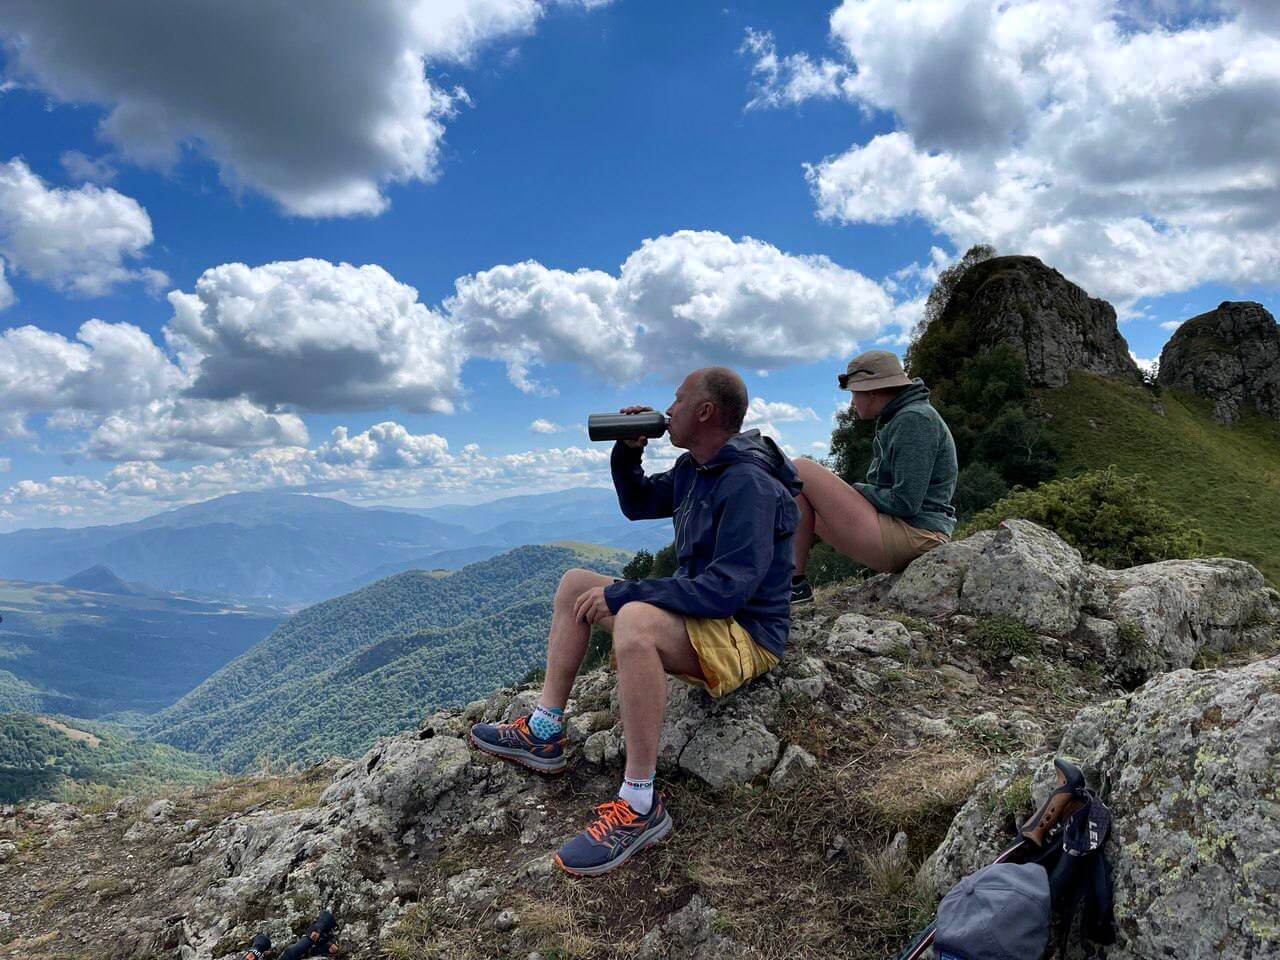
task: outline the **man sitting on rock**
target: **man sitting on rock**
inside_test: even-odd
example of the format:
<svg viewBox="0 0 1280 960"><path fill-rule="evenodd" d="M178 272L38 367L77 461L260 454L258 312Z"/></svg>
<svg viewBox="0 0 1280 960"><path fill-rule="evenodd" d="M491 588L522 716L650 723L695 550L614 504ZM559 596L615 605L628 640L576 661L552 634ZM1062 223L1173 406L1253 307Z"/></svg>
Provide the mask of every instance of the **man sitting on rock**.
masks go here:
<svg viewBox="0 0 1280 960"><path fill-rule="evenodd" d="M534 716L503 724L476 724L472 729L472 742L482 751L551 775L565 770L564 709L587 648L591 626L598 623L613 634L622 724L626 743L626 773L617 798L598 805L598 818L557 852L556 863L568 873L591 876L606 873L666 834L673 826L662 794L654 790L658 746L667 699L666 672L704 687L712 697L721 697L774 666L784 652L789 629L793 539L800 513L793 498L801 488L793 465L772 440L755 431L739 432L749 403L742 377L725 367L696 370L684 380L667 412L671 444L688 451L667 471L646 477L641 466L645 439L619 441L612 452L611 469L622 512L631 520L674 517L677 566L674 576L644 580L620 580L578 568L565 573L556 592L543 689ZM632 406L622 413L648 412L650 407Z"/></svg>

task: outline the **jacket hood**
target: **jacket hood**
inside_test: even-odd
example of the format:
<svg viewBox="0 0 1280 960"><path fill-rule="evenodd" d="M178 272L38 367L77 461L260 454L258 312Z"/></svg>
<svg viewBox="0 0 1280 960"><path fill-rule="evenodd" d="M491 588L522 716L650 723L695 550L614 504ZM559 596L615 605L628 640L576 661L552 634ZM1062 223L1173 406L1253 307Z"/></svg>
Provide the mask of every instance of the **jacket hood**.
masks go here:
<svg viewBox="0 0 1280 960"><path fill-rule="evenodd" d="M881 423L885 422L904 407L922 400L927 401L931 393L921 378L915 378L910 386L902 388L892 400L886 405L877 418Z"/></svg>
<svg viewBox="0 0 1280 960"><path fill-rule="evenodd" d="M793 497L800 492L802 485L795 467L772 438L764 436L756 429L732 436L709 462L703 465L701 469L717 469L736 463L747 462L754 463L779 480Z"/></svg>

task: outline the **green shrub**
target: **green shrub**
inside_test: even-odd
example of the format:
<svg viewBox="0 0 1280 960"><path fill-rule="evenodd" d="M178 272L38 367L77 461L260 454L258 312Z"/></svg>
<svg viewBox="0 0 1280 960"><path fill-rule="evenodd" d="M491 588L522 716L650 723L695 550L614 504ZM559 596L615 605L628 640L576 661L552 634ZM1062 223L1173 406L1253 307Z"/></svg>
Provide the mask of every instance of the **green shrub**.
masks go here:
<svg viewBox="0 0 1280 960"><path fill-rule="evenodd" d="M1023 518L1049 528L1080 551L1087 560L1115 569L1147 562L1194 556L1201 551L1205 534L1195 526L1179 518L1153 496L1151 484L1144 476L1126 476L1113 467L1052 481L1031 490L1016 488L1010 495L973 517L957 534L962 537L979 530L993 528L1007 518Z"/></svg>

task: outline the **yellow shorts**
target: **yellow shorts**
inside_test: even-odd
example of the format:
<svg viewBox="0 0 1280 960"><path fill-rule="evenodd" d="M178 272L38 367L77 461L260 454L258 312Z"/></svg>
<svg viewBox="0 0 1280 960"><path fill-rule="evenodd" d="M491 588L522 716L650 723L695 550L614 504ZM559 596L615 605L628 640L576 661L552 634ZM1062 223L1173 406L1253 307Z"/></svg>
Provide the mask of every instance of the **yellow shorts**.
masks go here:
<svg viewBox="0 0 1280 960"><path fill-rule="evenodd" d="M779 661L775 655L755 642L747 631L732 618L720 619L705 619L684 617L685 626L706 680L676 673L677 678L689 683L704 687L711 696L717 698L729 693L775 666Z"/></svg>

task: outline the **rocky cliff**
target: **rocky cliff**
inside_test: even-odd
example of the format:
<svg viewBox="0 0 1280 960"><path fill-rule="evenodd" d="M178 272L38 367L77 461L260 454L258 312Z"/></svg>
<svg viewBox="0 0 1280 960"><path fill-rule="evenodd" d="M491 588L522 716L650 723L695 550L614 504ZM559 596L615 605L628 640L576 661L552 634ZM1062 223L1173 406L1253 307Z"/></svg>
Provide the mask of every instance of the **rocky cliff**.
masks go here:
<svg viewBox="0 0 1280 960"><path fill-rule="evenodd" d="M1107 301L1095 298L1038 259L1030 256L1001 256L979 263L965 272L936 323L941 330L960 330L967 355L1007 341L1024 356L1029 380L1035 386L1057 387L1066 384L1068 371L1075 369L1139 379L1141 375L1117 326L1115 310Z"/></svg>
<svg viewBox="0 0 1280 960"><path fill-rule="evenodd" d="M504 689L463 709L439 712L353 761L334 761L297 774L231 780L212 789L82 808L46 803L4 810L0 823L0 956L225 958L265 927L278 943L304 926L320 904L336 902L351 957L386 957L883 958L929 916L942 889L1006 842L1009 828L1043 794L1048 758L1060 750L1080 758L1116 814L1113 843L1121 943L1108 955L1119 960L1220 956L1256 960L1280 951L1280 845L1274 813L1280 739L1280 598L1250 565L1227 560L1168 561L1113 572L1094 567L1052 533L1023 520L938 548L898 575L830 591L795 621L791 648L781 667L720 703L673 681L659 764L678 825L670 837L617 872L595 881L575 881L555 871L549 855L617 785L623 748L612 674L602 671L581 678L569 710L574 762L566 776L548 781L471 752L463 738L470 722L527 713L537 693L530 688Z"/></svg>
<svg viewBox="0 0 1280 960"><path fill-rule="evenodd" d="M1178 328L1163 349L1160 359L1159 382L1213 400L1213 418L1228 425L1237 421L1242 410L1251 406L1264 416L1280 421L1280 328L1270 313L1258 302L1226 302L1210 311L1188 320Z"/></svg>

